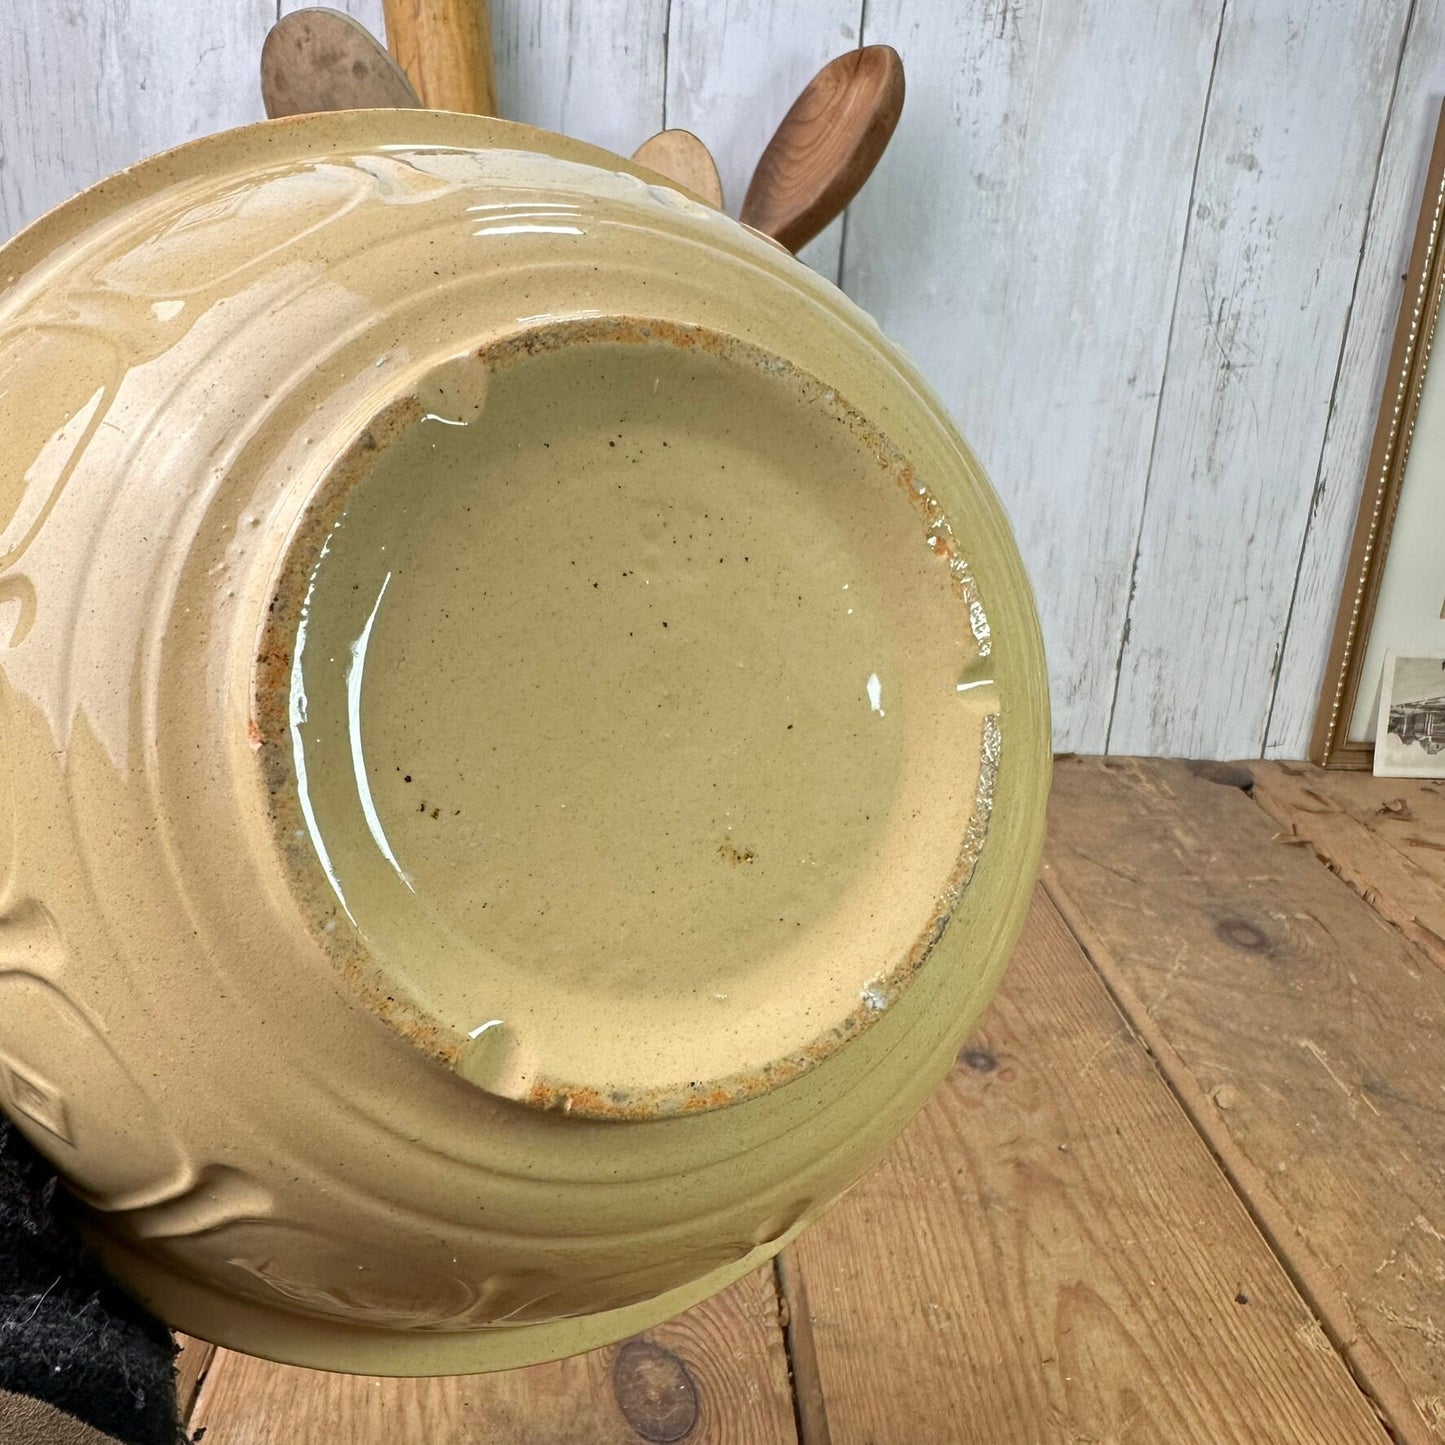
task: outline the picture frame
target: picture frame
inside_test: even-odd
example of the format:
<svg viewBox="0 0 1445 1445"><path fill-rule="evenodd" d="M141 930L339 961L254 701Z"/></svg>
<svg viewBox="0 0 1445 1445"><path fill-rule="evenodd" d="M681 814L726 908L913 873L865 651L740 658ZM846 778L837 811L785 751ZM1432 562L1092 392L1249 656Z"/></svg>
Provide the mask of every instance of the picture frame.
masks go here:
<svg viewBox="0 0 1445 1445"><path fill-rule="evenodd" d="M1374 686L1380 671L1381 643L1371 637L1412 452L1445 283L1445 109L1442 105L1375 429L1366 476L1311 741L1310 760L1326 767L1370 770L1375 754L1376 719ZM1437 385L1445 389L1444 366Z"/></svg>

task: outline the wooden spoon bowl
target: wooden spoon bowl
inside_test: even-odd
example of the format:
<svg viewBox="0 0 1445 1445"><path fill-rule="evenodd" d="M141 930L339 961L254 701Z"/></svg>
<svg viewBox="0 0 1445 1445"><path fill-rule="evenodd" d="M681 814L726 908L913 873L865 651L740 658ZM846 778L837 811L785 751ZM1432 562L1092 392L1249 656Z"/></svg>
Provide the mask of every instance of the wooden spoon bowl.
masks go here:
<svg viewBox="0 0 1445 1445"><path fill-rule="evenodd" d="M706 145L693 132L674 128L658 132L642 143L633 153L633 160L675 181L719 210L723 208L723 190L715 162Z"/></svg>
<svg viewBox="0 0 1445 1445"><path fill-rule="evenodd" d="M261 89L268 118L363 108L417 108L421 103L405 74L384 48L361 23L341 11L320 7L295 10L278 21L267 34L261 56Z"/></svg>
<svg viewBox="0 0 1445 1445"><path fill-rule="evenodd" d="M793 104L762 154L742 207L740 219L795 252L821 232L852 200L880 160L901 115L905 88L902 61L894 48L875 44L840 56L821 69Z"/></svg>

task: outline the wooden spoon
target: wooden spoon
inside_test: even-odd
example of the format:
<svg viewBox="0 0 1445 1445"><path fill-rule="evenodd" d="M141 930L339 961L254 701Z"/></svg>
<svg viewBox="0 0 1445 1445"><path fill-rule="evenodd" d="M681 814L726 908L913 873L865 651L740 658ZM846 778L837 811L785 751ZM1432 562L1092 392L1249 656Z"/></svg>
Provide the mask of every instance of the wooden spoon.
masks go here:
<svg viewBox="0 0 1445 1445"><path fill-rule="evenodd" d="M771 236L794 253L823 230L853 199L880 159L896 127L904 101L904 74L901 59L889 45L873 45L839 56L820 70L798 97L766 147L753 176L740 215L742 221Z"/></svg>
<svg viewBox="0 0 1445 1445"><path fill-rule="evenodd" d="M343 12L326 8L302 8L287 14L270 29L263 45L261 59L261 87L266 114L272 118L307 113L362 108L416 108L421 104L405 74L383 47L362 24Z"/></svg>
<svg viewBox="0 0 1445 1445"><path fill-rule="evenodd" d="M707 146L692 132L682 129L667 129L653 135L634 151L632 159L676 182L720 211L723 206L723 191L717 167Z"/></svg>

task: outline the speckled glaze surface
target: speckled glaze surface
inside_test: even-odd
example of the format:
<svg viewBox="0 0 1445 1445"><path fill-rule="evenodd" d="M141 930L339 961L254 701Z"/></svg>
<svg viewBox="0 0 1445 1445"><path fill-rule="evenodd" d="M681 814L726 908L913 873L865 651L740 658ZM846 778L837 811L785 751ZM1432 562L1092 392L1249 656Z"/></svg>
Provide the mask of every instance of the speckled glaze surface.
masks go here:
<svg viewBox="0 0 1445 1445"><path fill-rule="evenodd" d="M999 981L1033 885L1050 767L1042 650L1026 581L997 500L936 401L864 313L777 247L617 157L523 126L432 112L358 112L278 122L212 137L124 172L50 214L0 252L0 1103L87 1201L93 1237L118 1275L179 1329L281 1360L361 1372L432 1373L508 1367L595 1347L684 1309L766 1259L868 1167L935 1086Z"/></svg>

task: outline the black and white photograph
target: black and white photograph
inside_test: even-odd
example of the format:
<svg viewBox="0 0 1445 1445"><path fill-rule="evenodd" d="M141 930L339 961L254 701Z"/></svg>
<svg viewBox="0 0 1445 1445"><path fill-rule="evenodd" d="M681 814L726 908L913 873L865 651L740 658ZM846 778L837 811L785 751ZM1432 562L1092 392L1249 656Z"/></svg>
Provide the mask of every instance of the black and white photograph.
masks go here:
<svg viewBox="0 0 1445 1445"><path fill-rule="evenodd" d="M1376 776L1445 777L1445 655L1408 656L1388 652L1383 671L1374 770Z"/></svg>

